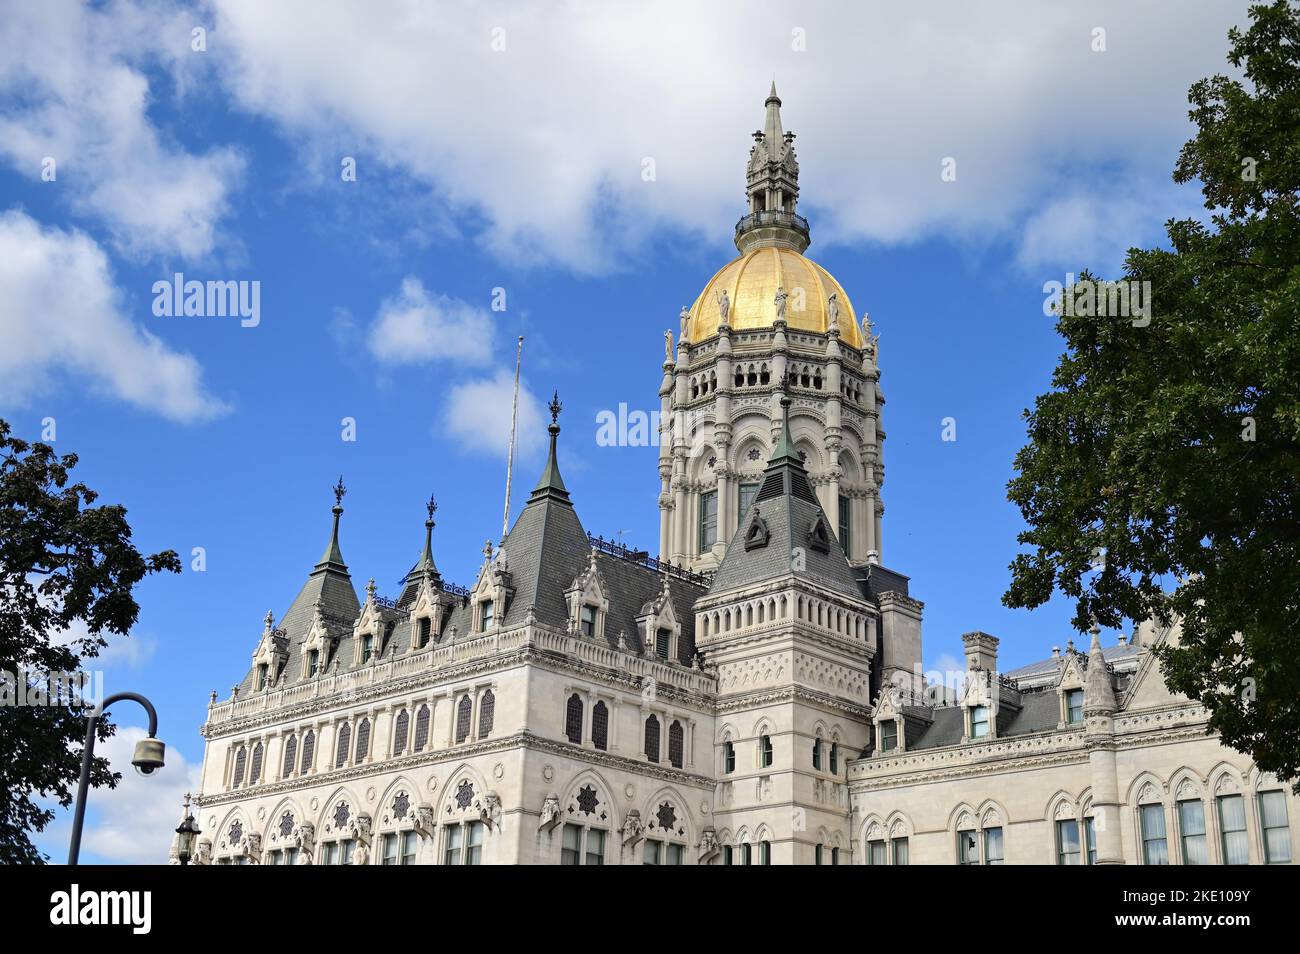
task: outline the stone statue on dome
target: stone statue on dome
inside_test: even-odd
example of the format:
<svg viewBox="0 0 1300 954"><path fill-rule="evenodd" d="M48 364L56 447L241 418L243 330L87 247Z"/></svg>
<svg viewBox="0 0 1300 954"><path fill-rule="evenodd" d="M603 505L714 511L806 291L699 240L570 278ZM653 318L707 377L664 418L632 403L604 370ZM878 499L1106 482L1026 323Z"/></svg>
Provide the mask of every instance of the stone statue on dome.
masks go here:
<svg viewBox="0 0 1300 954"><path fill-rule="evenodd" d="M838 332L839 328L838 319L840 307L837 292L832 292L827 301L828 326L830 331L834 332Z"/></svg>
<svg viewBox="0 0 1300 954"><path fill-rule="evenodd" d="M688 306L683 306L680 311L679 315L680 319L680 329L679 340L685 341L687 334L687 329L690 316L690 311Z"/></svg>
<svg viewBox="0 0 1300 954"><path fill-rule="evenodd" d="M665 360L671 363L674 359L673 336L670 328L664 332L665 342Z"/></svg>
<svg viewBox="0 0 1300 954"><path fill-rule="evenodd" d="M776 320L784 320L786 313L786 305L788 296L782 285L778 286L775 297Z"/></svg>
<svg viewBox="0 0 1300 954"><path fill-rule="evenodd" d="M731 304L727 290L723 289L717 293L717 299L720 315L720 322L724 324L728 323Z"/></svg>

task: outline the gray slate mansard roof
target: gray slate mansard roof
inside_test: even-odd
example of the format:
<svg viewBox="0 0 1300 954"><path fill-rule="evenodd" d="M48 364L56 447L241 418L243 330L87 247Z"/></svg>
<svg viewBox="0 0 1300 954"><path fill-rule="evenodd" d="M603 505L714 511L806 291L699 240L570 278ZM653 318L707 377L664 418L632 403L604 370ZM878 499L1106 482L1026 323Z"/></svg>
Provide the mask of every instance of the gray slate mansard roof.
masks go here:
<svg viewBox="0 0 1300 954"><path fill-rule="evenodd" d="M555 451L559 425L552 424L550 456L538 484L501 545L515 593L499 623L505 627L521 626L533 606L537 623L554 629L567 630L570 615L564 593L585 570L593 550L560 475ZM361 607L338 543L338 517L343 508L336 507L334 532L324 554L278 624L288 638L288 657L275 686L302 683L302 648L319 602L330 633L339 639L327 666L327 672L355 670L352 632ZM659 597L667 580L673 611L680 625L679 661L688 665L694 655L694 605L705 589L699 583L651 568L640 561L599 551L594 554L609 603L603 637L615 649L623 632L631 652L645 652L636 619L645 605ZM399 610L391 612L392 631L377 650L376 659L387 659L409 650L412 644L411 619ZM453 629L461 636L470 632L473 608L459 596L435 639L446 640ZM405 578L398 604L403 609L411 602L425 564L425 554ZM254 691L255 673L251 667L237 689L241 698ZM435 586L444 586L426 546L427 564Z"/></svg>

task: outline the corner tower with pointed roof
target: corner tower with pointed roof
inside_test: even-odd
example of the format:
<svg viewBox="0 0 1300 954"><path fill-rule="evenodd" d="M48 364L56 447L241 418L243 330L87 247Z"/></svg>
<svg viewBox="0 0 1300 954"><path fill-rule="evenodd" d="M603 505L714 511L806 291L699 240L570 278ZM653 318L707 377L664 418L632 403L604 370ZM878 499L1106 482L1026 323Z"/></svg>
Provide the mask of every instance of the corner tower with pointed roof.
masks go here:
<svg viewBox="0 0 1300 954"><path fill-rule="evenodd" d="M781 398L781 427L759 484L705 596L696 605L696 641L708 665L717 667L719 683L717 736L720 762L729 767L720 778L719 825L731 831L746 831L770 853L772 863L813 863L822 846L851 843L844 772L848 759L858 756L869 740L873 664L876 654L879 613L867 598L809 482L805 465L795 448L790 422L791 398Z"/></svg>
<svg viewBox="0 0 1300 954"><path fill-rule="evenodd" d="M764 104L763 126L754 133L744 176L748 210L735 225L734 240L739 256L715 273L693 303L680 311L677 348L665 357L661 382L660 507L660 557L699 570L715 570L758 487L760 475L780 433L782 397L792 399L790 441L808 473L806 479L850 561L862 567L881 558L882 408L876 338L866 314L856 312L847 291L829 272L803 254L810 243L809 221L798 213L799 173L793 134L784 130L775 82Z"/></svg>

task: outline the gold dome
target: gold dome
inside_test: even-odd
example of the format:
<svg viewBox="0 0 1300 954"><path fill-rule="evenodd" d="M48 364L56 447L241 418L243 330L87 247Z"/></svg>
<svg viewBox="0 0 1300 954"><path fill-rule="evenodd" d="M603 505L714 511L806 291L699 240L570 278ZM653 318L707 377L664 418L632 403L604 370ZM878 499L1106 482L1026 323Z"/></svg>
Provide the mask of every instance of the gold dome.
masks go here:
<svg viewBox="0 0 1300 954"><path fill-rule="evenodd" d="M834 292L840 305L838 316L840 340L855 348L862 347L861 334L851 302L845 290L824 268L791 248L766 245L752 248L720 269L707 284L690 309L686 335L689 344L699 343L716 335L721 318L717 293L726 290L730 303L729 326L735 331L772 328L776 317L775 296L779 285L787 292L786 319L788 329L824 333L828 330L827 298Z"/></svg>

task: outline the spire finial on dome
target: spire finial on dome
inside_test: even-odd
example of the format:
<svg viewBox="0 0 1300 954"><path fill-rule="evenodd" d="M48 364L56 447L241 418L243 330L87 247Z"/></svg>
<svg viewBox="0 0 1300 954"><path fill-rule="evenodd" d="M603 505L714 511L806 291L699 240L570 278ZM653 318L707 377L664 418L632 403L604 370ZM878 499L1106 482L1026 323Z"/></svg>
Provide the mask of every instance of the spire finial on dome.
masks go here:
<svg viewBox="0 0 1300 954"><path fill-rule="evenodd" d="M551 416L551 423L548 427L550 442L547 464L530 498L529 503L548 497L560 500L567 503L569 500L568 493L560 474L557 457L557 439L561 429L558 423L558 418L563 408L556 391L548 405Z"/></svg>
<svg viewBox="0 0 1300 954"><path fill-rule="evenodd" d="M780 111L782 102L777 93L774 77L765 104L764 126L753 134L754 143L751 149L746 176L746 190L749 202L748 214L737 224L735 242L742 254L756 246L773 246L791 248L802 254L809 244L808 222L795 213L798 196L798 167L793 146L794 134L784 132Z"/></svg>
<svg viewBox="0 0 1300 954"><path fill-rule="evenodd" d="M333 523L331 539L318 565L334 564L341 567L345 567L339 543L339 535L340 517L344 511L341 502L347 491L340 474L337 484L332 488L335 498L335 504L332 509Z"/></svg>

